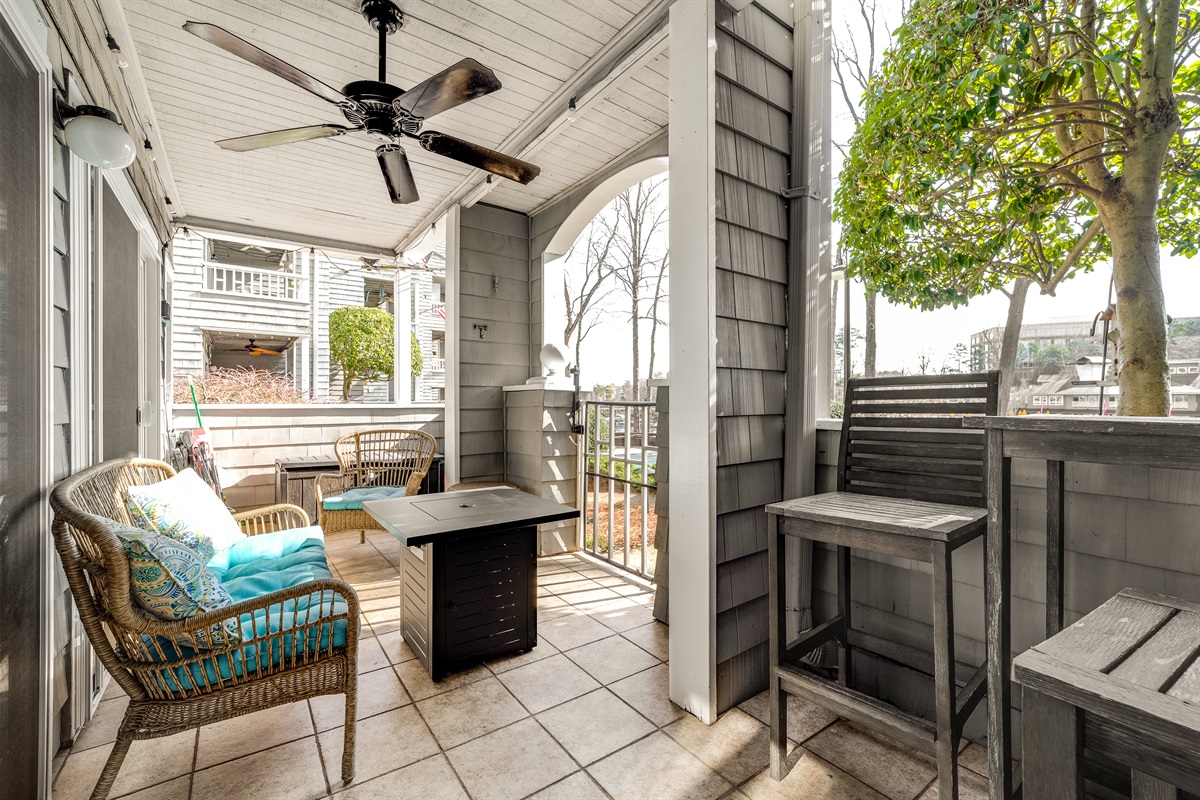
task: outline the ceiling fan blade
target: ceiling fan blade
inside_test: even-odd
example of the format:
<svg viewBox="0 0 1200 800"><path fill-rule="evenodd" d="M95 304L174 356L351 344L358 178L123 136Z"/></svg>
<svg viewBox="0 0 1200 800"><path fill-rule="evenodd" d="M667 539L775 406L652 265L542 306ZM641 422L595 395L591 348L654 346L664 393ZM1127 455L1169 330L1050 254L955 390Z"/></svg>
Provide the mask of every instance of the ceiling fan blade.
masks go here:
<svg viewBox="0 0 1200 800"><path fill-rule="evenodd" d="M182 26L185 30L207 41L248 62L266 70L334 104L354 103L340 92L241 38L218 26L207 23L188 21Z"/></svg>
<svg viewBox="0 0 1200 800"><path fill-rule="evenodd" d="M483 169L493 174L527 185L540 174L540 167L491 149L436 131L426 131L418 135L421 146L428 151Z"/></svg>
<svg viewBox="0 0 1200 800"><path fill-rule="evenodd" d="M472 58L466 58L437 74L414 86L393 102L394 108L421 119L426 119L462 104L500 89L501 84L492 71Z"/></svg>
<svg viewBox="0 0 1200 800"><path fill-rule="evenodd" d="M309 140L337 136L361 129L332 124L317 125L262 133L221 140L215 143L222 148L231 151L243 152Z"/></svg>
<svg viewBox="0 0 1200 800"><path fill-rule="evenodd" d="M419 196L412 173L404 150L401 146L394 144L385 144L376 149L377 156L392 202L398 204L407 204L419 200Z"/></svg>

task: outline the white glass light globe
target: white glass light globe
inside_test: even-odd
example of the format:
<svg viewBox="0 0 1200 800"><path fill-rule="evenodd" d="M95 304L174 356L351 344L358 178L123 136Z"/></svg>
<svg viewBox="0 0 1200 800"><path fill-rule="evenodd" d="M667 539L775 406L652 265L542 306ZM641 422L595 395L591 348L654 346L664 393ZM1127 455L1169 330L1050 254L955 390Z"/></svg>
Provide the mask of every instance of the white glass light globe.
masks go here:
<svg viewBox="0 0 1200 800"><path fill-rule="evenodd" d="M549 343L544 345L540 352L540 359L541 363L546 370L549 376L553 376L557 375L559 370L565 367L568 362L568 359L563 347L553 343Z"/></svg>
<svg viewBox="0 0 1200 800"><path fill-rule="evenodd" d="M79 106L76 110L79 115L70 119L64 126L64 134L66 142L71 151L88 163L107 169L120 169L128 166L134 161L137 151L133 140L120 124L110 118L111 112L91 106Z"/></svg>

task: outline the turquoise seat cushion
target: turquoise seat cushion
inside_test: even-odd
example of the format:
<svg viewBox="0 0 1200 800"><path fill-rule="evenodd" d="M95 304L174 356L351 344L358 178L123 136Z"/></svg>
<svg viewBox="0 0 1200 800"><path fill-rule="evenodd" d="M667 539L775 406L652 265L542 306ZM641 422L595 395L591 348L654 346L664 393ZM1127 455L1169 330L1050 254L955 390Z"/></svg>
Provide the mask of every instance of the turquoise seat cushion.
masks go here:
<svg viewBox="0 0 1200 800"><path fill-rule="evenodd" d="M331 591L313 593L239 617L241 640L249 643L254 637L283 632L282 638L247 645L233 651L206 658L201 662L175 668L159 678L168 690L177 691L214 684L219 680L254 672L261 667L303 659L305 655L345 646L348 620L314 625L298 636L288 635L286 631L307 626L329 616L348 613L346 602ZM208 566L235 603L299 585L312 580L333 578L327 562L323 536L319 527L313 526L250 537L221 553ZM159 639L165 661L191 657L193 652Z"/></svg>
<svg viewBox="0 0 1200 800"><path fill-rule="evenodd" d="M406 487L373 486L348 490L339 495L323 499L322 508L327 511L344 510L361 510L363 502L373 500L380 500L406 496Z"/></svg>

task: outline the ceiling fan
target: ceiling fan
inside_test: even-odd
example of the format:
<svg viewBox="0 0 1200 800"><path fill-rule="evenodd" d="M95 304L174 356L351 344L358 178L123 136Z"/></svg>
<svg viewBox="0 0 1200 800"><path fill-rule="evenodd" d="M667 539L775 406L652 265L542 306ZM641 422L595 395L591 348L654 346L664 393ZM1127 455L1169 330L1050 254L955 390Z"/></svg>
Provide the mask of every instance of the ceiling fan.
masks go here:
<svg viewBox="0 0 1200 800"><path fill-rule="evenodd" d="M251 356L270 355L283 355L283 351L264 348L256 346L254 338L249 338L249 344L244 348Z"/></svg>
<svg viewBox="0 0 1200 800"><path fill-rule="evenodd" d="M404 149L397 142L403 137L415 138L423 149L526 185L541 173L538 166L441 132L421 130L426 119L502 88L493 71L468 57L405 91L386 82L386 38L404 25L404 14L391 0L362 0L360 12L379 36L378 79L353 81L338 91L213 23L188 21L183 29L336 105L350 125L322 124L250 135L218 141L220 148L235 151L246 151L362 131L381 143L375 151L393 204L413 203L420 198Z"/></svg>

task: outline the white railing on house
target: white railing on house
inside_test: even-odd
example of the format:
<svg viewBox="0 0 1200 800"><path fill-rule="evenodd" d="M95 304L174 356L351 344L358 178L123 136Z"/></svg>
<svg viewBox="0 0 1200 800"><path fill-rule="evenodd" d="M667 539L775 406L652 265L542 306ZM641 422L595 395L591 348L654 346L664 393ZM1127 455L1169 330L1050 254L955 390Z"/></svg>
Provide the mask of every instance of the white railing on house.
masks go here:
<svg viewBox="0 0 1200 800"><path fill-rule="evenodd" d="M446 368L446 362L445 358L436 357L428 359L428 370L432 372L445 372Z"/></svg>
<svg viewBox="0 0 1200 800"><path fill-rule="evenodd" d="M246 267L205 264L205 290L251 297L296 301L302 301L306 298L303 292L303 279L295 274L272 270Z"/></svg>

